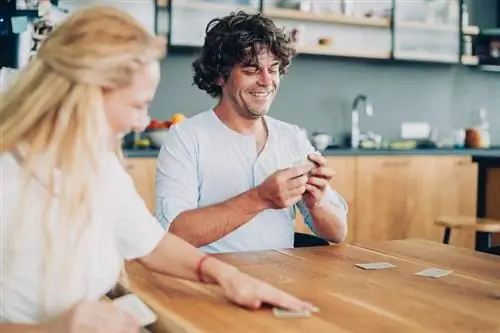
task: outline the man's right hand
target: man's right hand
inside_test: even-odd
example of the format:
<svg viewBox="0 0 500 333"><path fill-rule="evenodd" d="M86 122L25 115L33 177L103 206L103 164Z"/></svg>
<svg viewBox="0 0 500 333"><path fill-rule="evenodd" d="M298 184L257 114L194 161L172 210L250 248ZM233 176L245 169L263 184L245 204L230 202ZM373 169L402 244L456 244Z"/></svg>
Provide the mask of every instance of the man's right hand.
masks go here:
<svg viewBox="0 0 500 333"><path fill-rule="evenodd" d="M302 196L306 189L306 184L308 180L307 173L313 168L309 166L302 166L298 167L293 167L276 171L257 187L258 198L263 202L266 207L274 209L280 209L289 207L301 200Z"/></svg>

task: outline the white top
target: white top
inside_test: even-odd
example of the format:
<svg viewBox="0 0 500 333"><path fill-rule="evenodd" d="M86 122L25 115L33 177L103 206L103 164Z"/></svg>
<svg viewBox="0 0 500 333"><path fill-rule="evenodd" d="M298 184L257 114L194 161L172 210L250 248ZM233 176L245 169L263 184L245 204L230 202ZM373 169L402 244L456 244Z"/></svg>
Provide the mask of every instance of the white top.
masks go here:
<svg viewBox="0 0 500 333"><path fill-rule="evenodd" d="M315 151L304 132L298 127L267 116L265 118L269 133L264 149L258 154L254 137L240 134L226 126L215 114L212 109L199 114L171 127L160 150L157 168L156 191L157 218L167 230L171 223L181 212L218 203L234 197L258 185L277 170L291 166L295 161ZM250 221L219 240L201 248L207 252L231 252L276 249L293 247L295 224L295 207L281 209L269 209L262 212ZM344 220L346 221L347 205L344 198L329 187L325 198L339 204L345 208ZM309 227L314 232L311 216L301 200L297 206Z"/></svg>
<svg viewBox="0 0 500 333"><path fill-rule="evenodd" d="M111 289L117 282L124 259L131 259L141 257L151 252L163 236L165 232L148 210L144 202L135 190L132 180L114 155L110 155L100 178L96 183L96 205L86 234L81 239L81 245L77 254L71 254L65 246L65 240L74 240L74 237L61 237L61 226L55 227L55 219L50 220L50 228L54 235L53 247L55 254L51 260L45 262L46 247L44 246L43 210L45 206L46 189L43 176L30 182L25 193L21 192L22 182L21 169L16 159L10 153L0 154L0 210L1 214L0 235L0 322L35 323L41 320L41 304L45 294L48 299L43 311L50 317L59 314L81 300L97 300ZM24 214L21 221L17 220L15 214L24 197ZM53 217L59 210L57 196L51 205ZM48 267L46 283L42 271L44 263ZM56 170L55 184L57 189L58 175ZM70 278L65 278L71 269Z"/></svg>

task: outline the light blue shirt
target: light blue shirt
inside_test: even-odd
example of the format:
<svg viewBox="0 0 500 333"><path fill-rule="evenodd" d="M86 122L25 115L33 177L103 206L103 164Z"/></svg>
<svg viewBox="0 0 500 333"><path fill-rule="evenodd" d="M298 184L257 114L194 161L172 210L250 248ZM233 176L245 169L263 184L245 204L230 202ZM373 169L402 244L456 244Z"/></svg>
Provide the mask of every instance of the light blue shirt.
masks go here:
<svg viewBox="0 0 500 333"><path fill-rule="evenodd" d="M262 151L258 154L255 137L241 134L227 127L215 114L212 109L201 113L171 127L165 139L159 154L156 179L156 215L161 224L168 230L173 220L181 213L185 211L208 206L230 199L257 186L277 170L291 166L293 162L314 151L306 135L299 127L265 116L265 120L269 131L267 141ZM295 206L283 209L269 209L261 212L251 220L224 237L201 248L204 252L213 253L266 250L293 247L295 227ZM346 201L335 191L328 187L327 199L344 207L345 216L347 213ZM305 206L301 200L296 206L304 217L305 222L314 233L312 220ZM196 222L202 224L203 219Z"/></svg>

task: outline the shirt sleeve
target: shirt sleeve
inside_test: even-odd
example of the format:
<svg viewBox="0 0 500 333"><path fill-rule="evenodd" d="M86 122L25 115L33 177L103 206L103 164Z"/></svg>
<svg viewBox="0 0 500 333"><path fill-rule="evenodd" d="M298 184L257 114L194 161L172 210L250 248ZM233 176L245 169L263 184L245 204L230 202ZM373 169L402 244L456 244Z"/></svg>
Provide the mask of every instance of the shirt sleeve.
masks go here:
<svg viewBox="0 0 500 333"><path fill-rule="evenodd" d="M329 186L328 186L322 201L331 203L338 207L340 207L342 211L341 217L344 222L347 223L347 219L348 207L347 203L341 194L336 191ZM306 155L316 151L308 139L306 134L297 127L297 149L300 153L300 156L306 156ZM316 229L315 231L313 220L311 216L309 211L302 200L297 203L297 207L304 219L304 222L309 228L313 233L317 234Z"/></svg>
<svg viewBox="0 0 500 333"><path fill-rule="evenodd" d="M112 191L114 206L113 217L115 224L115 234L119 251L123 258L130 260L142 257L152 252L164 236L165 231L152 215L143 199L138 193L131 177L115 158L115 162L116 167L113 168L113 191Z"/></svg>
<svg viewBox="0 0 500 333"><path fill-rule="evenodd" d="M197 159L195 141L175 125L169 131L160 150L158 159L156 175L156 217L163 227L168 230L173 220L180 214L185 211L197 208L199 199L199 184L197 166Z"/></svg>

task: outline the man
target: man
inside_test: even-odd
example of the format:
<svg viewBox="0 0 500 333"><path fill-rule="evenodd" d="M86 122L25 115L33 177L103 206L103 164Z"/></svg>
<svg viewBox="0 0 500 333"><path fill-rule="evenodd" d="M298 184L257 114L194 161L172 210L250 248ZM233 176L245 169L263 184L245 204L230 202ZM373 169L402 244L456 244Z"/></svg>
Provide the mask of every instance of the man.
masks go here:
<svg viewBox="0 0 500 333"><path fill-rule="evenodd" d="M201 55L194 63L194 84L220 101L215 107L171 127L160 152L157 169L157 218L168 230L207 252L233 252L293 247L295 207L299 209L312 231L324 239L338 243L345 239L347 208L344 199L327 185L334 174L320 154L311 154L314 150L304 133L297 127L272 118L266 115L277 92L281 78L288 70L294 51L287 36L267 17L239 12L210 22L207 27L207 34ZM315 167L306 165L291 167L294 162L308 157Z"/></svg>

